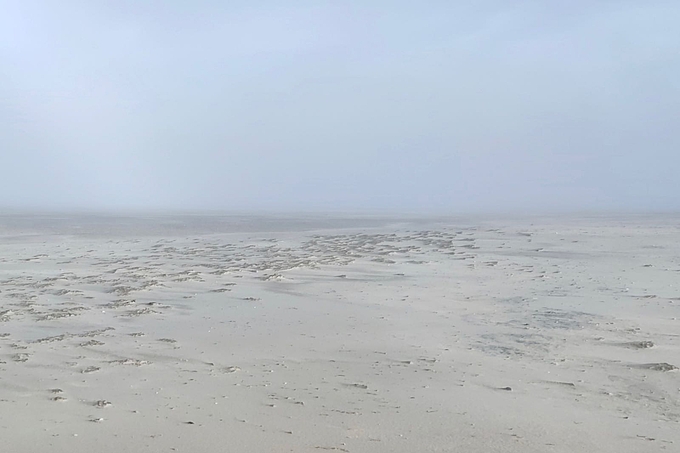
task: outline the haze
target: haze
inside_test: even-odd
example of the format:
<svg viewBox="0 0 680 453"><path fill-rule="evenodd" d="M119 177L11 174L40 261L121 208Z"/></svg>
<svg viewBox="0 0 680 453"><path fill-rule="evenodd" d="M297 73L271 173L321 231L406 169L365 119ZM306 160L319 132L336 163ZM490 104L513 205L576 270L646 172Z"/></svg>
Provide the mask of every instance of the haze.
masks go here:
<svg viewBox="0 0 680 453"><path fill-rule="evenodd" d="M680 76L680 1L463 2L344 1L232 2L210 1L31 2L4 2L0 19L0 205L6 208L236 210L373 210L447 212L487 211L672 210L680 208Z"/></svg>

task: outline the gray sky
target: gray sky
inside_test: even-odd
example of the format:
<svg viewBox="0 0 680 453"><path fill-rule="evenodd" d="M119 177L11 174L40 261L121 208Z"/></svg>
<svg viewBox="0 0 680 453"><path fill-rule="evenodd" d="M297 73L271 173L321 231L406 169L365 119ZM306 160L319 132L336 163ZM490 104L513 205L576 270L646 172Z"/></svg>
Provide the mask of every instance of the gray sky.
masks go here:
<svg viewBox="0 0 680 453"><path fill-rule="evenodd" d="M603 209L648 210L680 208L680 1L606 0L536 1L217 1L26 1L0 1L0 206L25 208L320 210L482 211Z"/></svg>

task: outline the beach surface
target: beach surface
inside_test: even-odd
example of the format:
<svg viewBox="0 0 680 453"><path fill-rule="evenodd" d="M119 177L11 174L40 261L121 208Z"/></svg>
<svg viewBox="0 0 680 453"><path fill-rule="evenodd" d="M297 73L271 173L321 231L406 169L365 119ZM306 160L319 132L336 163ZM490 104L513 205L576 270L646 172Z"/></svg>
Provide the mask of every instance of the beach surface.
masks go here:
<svg viewBox="0 0 680 453"><path fill-rule="evenodd" d="M435 219L310 216L166 216L24 215L0 215L0 450L8 452L400 452L680 452L680 228L679 216L484 218Z"/></svg>

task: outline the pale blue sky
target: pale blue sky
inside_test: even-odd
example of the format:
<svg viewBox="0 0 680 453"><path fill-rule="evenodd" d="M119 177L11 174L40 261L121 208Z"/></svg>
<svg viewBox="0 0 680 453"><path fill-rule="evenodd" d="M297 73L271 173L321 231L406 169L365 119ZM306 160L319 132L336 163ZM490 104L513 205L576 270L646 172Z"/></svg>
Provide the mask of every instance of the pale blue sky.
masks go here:
<svg viewBox="0 0 680 453"><path fill-rule="evenodd" d="M680 2L676 1L311 1L263 2L233 1L55 1L0 2L0 206L34 208L287 210L496 211L680 209Z"/></svg>

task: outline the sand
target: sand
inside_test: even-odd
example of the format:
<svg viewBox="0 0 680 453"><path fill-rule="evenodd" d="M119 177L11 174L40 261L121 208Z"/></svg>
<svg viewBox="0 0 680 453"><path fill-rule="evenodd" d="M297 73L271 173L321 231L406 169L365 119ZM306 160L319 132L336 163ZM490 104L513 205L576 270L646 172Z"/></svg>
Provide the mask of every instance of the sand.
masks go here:
<svg viewBox="0 0 680 453"><path fill-rule="evenodd" d="M674 217L506 218L451 219L294 217L126 217L6 215L0 218L0 450L10 452L524 452L680 452L680 225Z"/></svg>

